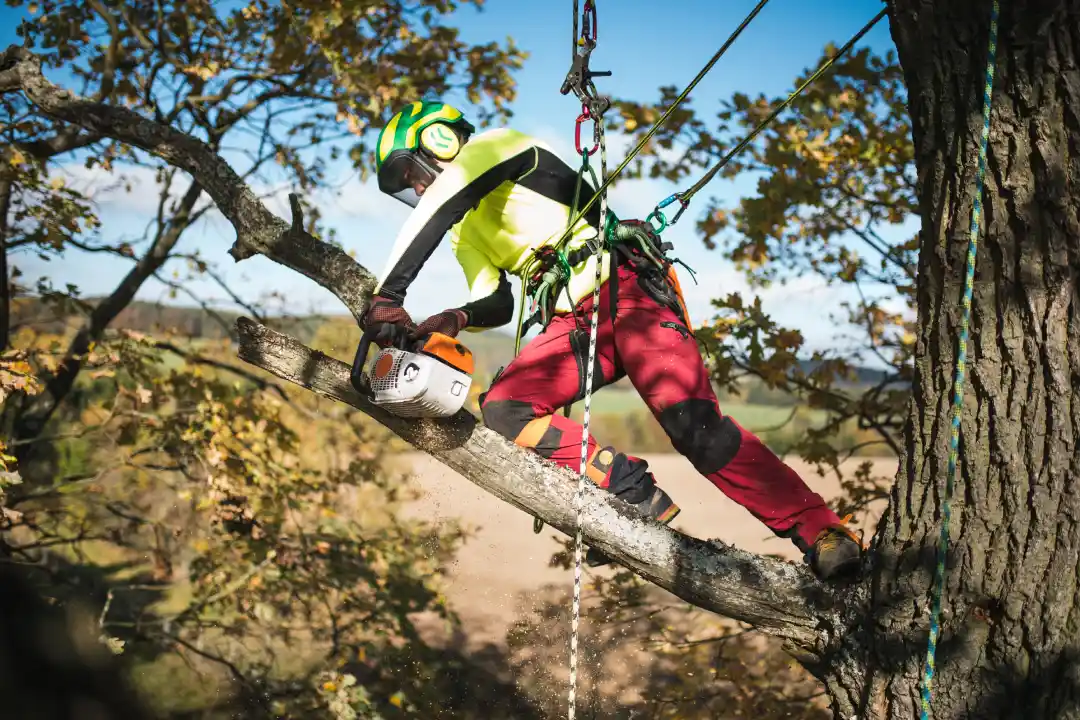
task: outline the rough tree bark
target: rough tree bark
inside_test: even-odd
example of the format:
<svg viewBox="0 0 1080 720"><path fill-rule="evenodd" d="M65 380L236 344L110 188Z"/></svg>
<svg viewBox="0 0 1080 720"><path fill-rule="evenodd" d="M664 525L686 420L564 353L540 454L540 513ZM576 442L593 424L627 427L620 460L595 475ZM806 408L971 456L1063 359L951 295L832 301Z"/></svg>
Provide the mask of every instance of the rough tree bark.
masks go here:
<svg viewBox="0 0 1080 720"><path fill-rule="evenodd" d="M1017 0L1002 7L983 228L977 268L952 541L935 685L934 718L1080 718L1078 566L1080 556L1080 315L1080 67L1080 0ZM700 607L746 621L790 641L789 648L827 685L837 717L890 720L917 717L919 684L926 643L930 592L949 444L951 386L977 153L991 0L890 0L892 29L909 88L923 222L918 288L919 338L905 449L889 506L878 526L866 579L850 587L824 588L801 566L770 560L631 518L616 499L589 486L583 535L637 573ZM59 90L43 78L31 53L11 47L0 58L0 91L23 91L43 112L150 151L194 175L237 229L237 260L259 251L328 287L358 317L371 294L372 275L346 256L306 234L295 214L293 227L266 211L223 161L197 141L120 108L104 108ZM368 406L347 384L347 366L245 318L238 323L241 359L294 383L356 407L497 496L565 531L573 530L575 478L480 427L466 411L447 421L407 421Z"/></svg>
<svg viewBox="0 0 1080 720"><path fill-rule="evenodd" d="M933 698L934 718L1074 718L1080 716L1080 608L1077 570L1080 555L1080 119L1080 3L1075 0L1001 1L982 232L977 257L958 471ZM915 718L928 629L929 603L949 449L950 405L980 133L992 0L892 0L892 31L906 79L918 170L922 229L918 284L919 339L904 455L888 509L878 527L874 567L859 619L862 632L849 634L842 643L848 660L823 672L837 709L860 718Z"/></svg>

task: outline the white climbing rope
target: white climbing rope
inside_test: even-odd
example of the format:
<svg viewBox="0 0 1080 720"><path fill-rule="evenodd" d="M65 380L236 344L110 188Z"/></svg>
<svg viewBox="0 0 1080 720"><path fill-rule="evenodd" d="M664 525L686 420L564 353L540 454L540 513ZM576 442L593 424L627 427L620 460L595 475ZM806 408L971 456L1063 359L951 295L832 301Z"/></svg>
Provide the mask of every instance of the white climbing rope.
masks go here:
<svg viewBox="0 0 1080 720"><path fill-rule="evenodd" d="M576 499L576 532L572 622L570 643L568 720L575 720L576 712L577 669L581 598L583 554L583 539L582 526L584 499L587 477L588 448L592 393L596 360L603 253L606 242L605 234L607 215L607 192L603 189L606 178L606 140L603 117L593 117L596 136L599 144L601 165L600 178L599 219L597 229L595 252L596 267L592 306L590 310L591 323L585 387L578 485ZM574 26L573 33L575 53L577 52L577 35L578 3L574 0ZM591 3L595 23L595 0ZM590 4L586 1L586 14Z"/></svg>
<svg viewBox="0 0 1080 720"><path fill-rule="evenodd" d="M594 377L599 315L599 299L601 286L604 238L607 210L606 190L600 197L600 219L597 238L595 283L592 298L590 337L583 411L582 436L576 508L575 570L570 653L570 684L568 720L574 720L576 708L577 662L580 613L583 543L582 522L585 488L588 481L586 470L587 465L591 399ZM606 179L606 142L602 120L597 121L601 160L601 183Z"/></svg>

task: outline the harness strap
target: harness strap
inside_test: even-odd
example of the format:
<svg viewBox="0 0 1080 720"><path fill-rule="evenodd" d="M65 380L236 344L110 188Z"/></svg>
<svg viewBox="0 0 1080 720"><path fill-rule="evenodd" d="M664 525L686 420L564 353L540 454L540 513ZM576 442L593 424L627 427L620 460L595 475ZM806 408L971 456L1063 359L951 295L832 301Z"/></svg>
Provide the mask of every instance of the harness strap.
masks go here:
<svg viewBox="0 0 1080 720"><path fill-rule="evenodd" d="M620 221L610 210L602 241L609 253L610 265L609 284L616 279L617 268L626 262L638 270L658 301L670 307L688 324L689 318L682 291L674 271L674 264L680 264L694 276L693 270L677 258L669 258L667 254L674 246L669 242L661 242L659 235L648 222L633 220ZM546 328L554 316L558 293L565 292L575 315L577 304L569 294L568 286L572 270L590 257L597 255L596 248L592 243L587 243L565 255L551 245L537 250L538 266L526 283L526 291L534 300L532 315L520 326L519 338L536 325ZM616 296L611 298L614 317Z"/></svg>

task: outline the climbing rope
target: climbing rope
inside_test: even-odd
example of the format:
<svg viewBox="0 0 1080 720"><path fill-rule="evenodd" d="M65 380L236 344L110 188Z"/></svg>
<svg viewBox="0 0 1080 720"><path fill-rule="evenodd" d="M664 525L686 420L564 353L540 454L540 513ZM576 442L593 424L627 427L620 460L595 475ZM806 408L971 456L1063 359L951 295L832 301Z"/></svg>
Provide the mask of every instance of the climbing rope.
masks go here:
<svg viewBox="0 0 1080 720"><path fill-rule="evenodd" d="M571 229L586 214L598 197L606 197L605 192L609 185L629 164L686 98L693 89L707 74L715 64L726 52L742 32L764 7L769 0L760 0L753 10L748 14L736 29L689 84L676 98L671 105L652 126L617 168L601 184L594 195L576 214L572 214L567 231L554 245L560 248L569 240ZM561 91L564 95L573 81L580 79L580 66L584 65L584 78L587 82L590 76L610 75L610 72L601 72L589 71L587 67L588 54L592 48L587 46L585 53L574 55L574 64ZM600 100L602 112L596 113L598 125L601 121L600 116L609 103L606 98ZM595 45L595 6L593 2L593 19L594 33L592 41ZM575 27L576 36L577 20L577 0L574 1ZM606 217L602 212L600 221L603 228ZM578 95L585 103L587 99L579 91ZM588 33L588 28L584 29L583 36Z"/></svg>
<svg viewBox="0 0 1080 720"><path fill-rule="evenodd" d="M592 308L586 386L584 399L583 422L577 502L577 528L575 548L574 606L571 639L571 678L569 720L573 720L575 715L576 669L581 590L582 560L583 543L582 520L585 487L587 480L586 470L588 457L587 451L589 434L591 398L593 386L597 342L602 265L603 243L597 243L595 256L596 268ZM601 178L606 174L606 142L604 132L600 129ZM606 192L600 203L601 213L597 232L602 232L606 215Z"/></svg>
<svg viewBox="0 0 1080 720"><path fill-rule="evenodd" d="M658 217L661 224L660 230L676 223L686 209L692 197L699 191L761 132L809 86L825 73L838 59L844 55L887 14L887 9L882 9L843 46L796 89L743 139L686 191L671 195L656 206L649 218ZM674 217L669 223L662 213L662 209L678 200L681 206Z"/></svg>
<svg viewBox="0 0 1080 720"><path fill-rule="evenodd" d="M581 51L577 53L578 41L578 1L573 1L573 36L575 51L571 68L562 88L563 95L572 90L582 102L582 112L577 119L575 127L575 146L583 161L578 180L566 234L570 235L577 220L573 218L582 179L586 170L592 172L588 162L589 157L599 146L602 182L606 177L606 141L603 123L603 113L609 105L607 98L598 98L591 77L604 74L590 71L588 65L589 56L595 47L597 38L597 16L595 0L586 0L582 9ZM597 241L593 249L596 267L592 306L589 313L591 321L584 402L578 485L576 496L576 524L572 620L569 659L568 719L574 720L576 712L577 669L583 558L583 541L582 522L587 473L589 428L596 353L602 272L603 238L607 209L606 191L599 190L600 212L597 228ZM590 117L594 120L594 137L596 144L590 151L581 147L581 124Z"/></svg>
<svg viewBox="0 0 1080 720"><path fill-rule="evenodd" d="M951 511L950 502L953 495L957 468L961 405L964 383L975 265L982 206L981 199L987 162L987 151L994 75L996 62L998 21L998 0L993 0L991 15L984 89L982 130L967 254L966 276L962 302L962 314L955 373L950 444L945 492L942 504L942 516L932 601L928 642L921 694L921 720L929 720L937 641L939 636L941 608L944 591Z"/></svg>

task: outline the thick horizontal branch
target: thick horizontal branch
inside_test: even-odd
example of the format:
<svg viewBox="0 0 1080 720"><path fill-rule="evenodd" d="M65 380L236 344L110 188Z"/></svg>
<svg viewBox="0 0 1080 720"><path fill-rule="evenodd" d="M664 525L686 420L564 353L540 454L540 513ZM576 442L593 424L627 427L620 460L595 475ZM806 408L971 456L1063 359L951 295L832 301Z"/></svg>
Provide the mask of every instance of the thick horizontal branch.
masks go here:
<svg viewBox="0 0 1080 720"><path fill-rule="evenodd" d="M653 521L641 520L628 506L591 483L586 487L582 526L587 543L602 550L634 572L695 606L753 625L760 630L789 639L806 649L816 647L821 639L820 621L827 615L831 593L803 567L681 534ZM472 414L463 410L450 419L404 420L374 405L351 387L349 366L245 317L237 321L240 358L289 382L357 408L417 448L428 453L485 490L567 534L575 535L577 475L526 451L479 424Z"/></svg>
<svg viewBox="0 0 1080 720"><path fill-rule="evenodd" d="M25 48L12 45L0 54L0 92L22 91L31 102L49 116L84 128L93 135L111 138L146 151L191 175L206 191L237 233L236 242L231 252L238 261L257 252L310 278L336 295L358 320L365 311L376 280L372 275L340 249L318 240L305 232L295 218L292 226L272 213L254 194L230 165L207 145L196 138L123 107L96 102L78 96L51 83L42 73L40 58ZM299 203L293 203L295 216Z"/></svg>

